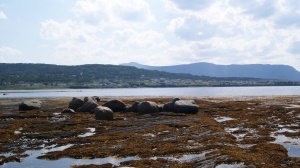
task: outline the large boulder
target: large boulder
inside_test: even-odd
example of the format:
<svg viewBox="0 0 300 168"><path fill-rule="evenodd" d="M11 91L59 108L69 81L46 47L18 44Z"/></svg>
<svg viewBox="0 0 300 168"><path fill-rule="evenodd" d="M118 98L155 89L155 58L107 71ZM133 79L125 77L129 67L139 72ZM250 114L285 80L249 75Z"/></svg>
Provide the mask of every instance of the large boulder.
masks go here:
<svg viewBox="0 0 300 168"><path fill-rule="evenodd" d="M98 103L92 98L87 98L87 96L84 100L85 103L82 105L84 106L82 106L75 111L78 112L91 112L89 113L93 112L93 111L98 105Z"/></svg>
<svg viewBox="0 0 300 168"><path fill-rule="evenodd" d="M73 98L69 103L69 104L68 108L72 109L76 111L78 108L82 107L84 103L83 100L79 99L75 97L73 97Z"/></svg>
<svg viewBox="0 0 300 168"><path fill-rule="evenodd" d="M174 105L176 101L180 100L180 98L173 98L171 101L163 105L162 111L173 112L174 110Z"/></svg>
<svg viewBox="0 0 300 168"><path fill-rule="evenodd" d="M125 111L126 107L126 105L123 101L119 100L111 100L107 102L102 105L103 106L110 108L113 112L116 112Z"/></svg>
<svg viewBox="0 0 300 168"><path fill-rule="evenodd" d="M113 112L110 108L102 106L98 106L94 109L95 115L95 119L98 120L113 120Z"/></svg>
<svg viewBox="0 0 300 168"><path fill-rule="evenodd" d="M22 102L19 106L19 110L22 111L24 111L36 109L40 109L42 105L42 102L38 100L30 100Z"/></svg>
<svg viewBox="0 0 300 168"><path fill-rule="evenodd" d="M144 101L140 103L139 102L137 110L139 114L145 114L154 113L158 113L159 111L158 105L154 102L150 101Z"/></svg>
<svg viewBox="0 0 300 168"><path fill-rule="evenodd" d="M137 101L135 101L132 105L127 108L125 112L133 112L137 113L138 111L138 105L141 103Z"/></svg>
<svg viewBox="0 0 300 168"><path fill-rule="evenodd" d="M199 108L198 104L197 106L194 100L179 100L174 103L174 112L181 113L191 114L195 114L198 113Z"/></svg>

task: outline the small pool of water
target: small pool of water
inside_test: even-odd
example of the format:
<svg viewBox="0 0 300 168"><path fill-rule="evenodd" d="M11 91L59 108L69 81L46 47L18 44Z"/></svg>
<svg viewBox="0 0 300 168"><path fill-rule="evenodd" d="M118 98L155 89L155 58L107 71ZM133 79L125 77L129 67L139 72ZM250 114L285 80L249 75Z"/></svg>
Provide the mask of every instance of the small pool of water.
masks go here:
<svg viewBox="0 0 300 168"><path fill-rule="evenodd" d="M95 134L95 128L86 128L90 131L86 133L81 135L78 135L78 137L87 137L91 136Z"/></svg>
<svg viewBox="0 0 300 168"><path fill-rule="evenodd" d="M240 164L221 164L216 166L215 168L245 168L244 164L242 163Z"/></svg>
<svg viewBox="0 0 300 168"><path fill-rule="evenodd" d="M227 117L216 117L218 118L213 118L218 122L222 122L226 121L235 120L233 118Z"/></svg>
<svg viewBox="0 0 300 168"><path fill-rule="evenodd" d="M284 135L274 135L273 133L272 138L273 136L276 140L273 143L279 144L284 146L287 150L288 152L288 156L291 157L298 157L299 159L300 155L300 139L293 138L287 137Z"/></svg>
<svg viewBox="0 0 300 168"><path fill-rule="evenodd" d="M196 154L192 154L184 155L180 157L153 157L150 159L154 160L161 159L165 159L174 161L178 161L183 162L190 161L197 158L205 158L205 155L210 152L202 152L204 153Z"/></svg>

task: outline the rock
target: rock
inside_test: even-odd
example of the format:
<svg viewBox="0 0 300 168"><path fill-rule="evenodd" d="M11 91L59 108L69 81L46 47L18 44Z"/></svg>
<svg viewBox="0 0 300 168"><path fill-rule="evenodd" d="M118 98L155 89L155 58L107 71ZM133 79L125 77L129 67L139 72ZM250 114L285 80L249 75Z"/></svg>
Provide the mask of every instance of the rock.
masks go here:
<svg viewBox="0 0 300 168"><path fill-rule="evenodd" d="M72 114L76 113L73 109L69 108L65 108L67 109L63 109L61 113L64 114Z"/></svg>
<svg viewBox="0 0 300 168"><path fill-rule="evenodd" d="M22 111L37 109L40 109L42 105L42 102L38 100L30 100L22 102L19 106L19 110Z"/></svg>
<svg viewBox="0 0 300 168"><path fill-rule="evenodd" d="M113 120L113 112L110 108L102 106L98 106L94 109L95 115L95 119L98 120Z"/></svg>
<svg viewBox="0 0 300 168"><path fill-rule="evenodd" d="M94 99L98 102L100 102L100 98L97 96L93 96L93 100Z"/></svg>
<svg viewBox="0 0 300 168"><path fill-rule="evenodd" d="M144 101L138 104L137 112L140 114L158 113L159 111L158 106L155 102L149 101Z"/></svg>
<svg viewBox="0 0 300 168"><path fill-rule="evenodd" d="M163 108L160 104L158 107L159 112L163 112Z"/></svg>
<svg viewBox="0 0 300 168"><path fill-rule="evenodd" d="M199 108L199 107L200 106L196 105L194 100L179 100L174 103L174 112L180 113L191 114L196 114L198 112Z"/></svg>
<svg viewBox="0 0 300 168"><path fill-rule="evenodd" d="M133 112L137 113L138 111L138 105L141 103L137 101L135 101L131 106L127 108L125 112Z"/></svg>
<svg viewBox="0 0 300 168"><path fill-rule="evenodd" d="M89 101L93 101L97 103L98 102L96 98L97 97L84 97L83 103L84 102L85 103Z"/></svg>
<svg viewBox="0 0 300 168"><path fill-rule="evenodd" d="M126 104L120 100L111 100L107 102L102 105L103 106L110 108L113 112L116 112L125 111L126 107Z"/></svg>
<svg viewBox="0 0 300 168"><path fill-rule="evenodd" d="M93 111L98 105L98 103L91 98L85 98L85 102L82 107L79 108L75 111L78 112L91 112L89 113L93 112Z"/></svg>
<svg viewBox="0 0 300 168"><path fill-rule="evenodd" d="M163 105L162 111L173 112L174 112L174 105L176 101L180 100L180 98L173 98L171 101Z"/></svg>
<svg viewBox="0 0 300 168"><path fill-rule="evenodd" d="M84 102L82 100L75 97L73 97L73 98L69 103L68 109L69 108L75 110L75 111L79 108L83 106Z"/></svg>

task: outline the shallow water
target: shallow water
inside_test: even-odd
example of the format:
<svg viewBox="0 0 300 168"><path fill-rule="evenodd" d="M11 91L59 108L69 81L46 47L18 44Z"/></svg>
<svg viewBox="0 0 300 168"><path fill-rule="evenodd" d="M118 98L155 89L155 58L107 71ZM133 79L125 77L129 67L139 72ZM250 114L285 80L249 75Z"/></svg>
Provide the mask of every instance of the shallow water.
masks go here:
<svg viewBox="0 0 300 168"><path fill-rule="evenodd" d="M233 120L235 119L228 117L216 117L218 118L213 118L218 122L223 122Z"/></svg>
<svg viewBox="0 0 300 168"><path fill-rule="evenodd" d="M12 162L6 163L1 167L6 168L15 168L19 167L26 168L54 168L52 167L68 168L73 165L86 165L93 164L100 165L110 163L117 166L122 162L134 160L141 160L141 158L134 156L122 158L114 157L99 158L93 159L80 159L64 158L57 160L50 161L50 160L37 159L37 157L41 156L47 153L48 152L58 151L62 151L74 145L70 144L69 145L57 147L52 146L47 148L44 148L40 150L29 150L22 154L27 154L30 156L20 159L23 160L19 163L20 162ZM149 159L153 160L162 159L166 159L172 161L178 161L183 162L190 161L197 158L205 158L205 154L210 153L208 152L204 152L200 154L192 154L184 155L180 157L174 157L170 156L164 157L152 157ZM9 154L1 154L7 157L15 154L13 154L7 153Z"/></svg>
<svg viewBox="0 0 300 168"><path fill-rule="evenodd" d="M273 143L279 144L284 146L287 150L288 152L288 156L291 157L300 157L300 139L296 138L298 139L287 137L284 135L272 135L272 138L273 136L276 140Z"/></svg>
<svg viewBox="0 0 300 168"><path fill-rule="evenodd" d="M95 128L86 128L90 131L86 133L81 135L78 135L78 137L87 137L91 136L95 134Z"/></svg>
<svg viewBox="0 0 300 168"><path fill-rule="evenodd" d="M221 164L216 166L215 168L241 168L245 167L243 163L239 164Z"/></svg>

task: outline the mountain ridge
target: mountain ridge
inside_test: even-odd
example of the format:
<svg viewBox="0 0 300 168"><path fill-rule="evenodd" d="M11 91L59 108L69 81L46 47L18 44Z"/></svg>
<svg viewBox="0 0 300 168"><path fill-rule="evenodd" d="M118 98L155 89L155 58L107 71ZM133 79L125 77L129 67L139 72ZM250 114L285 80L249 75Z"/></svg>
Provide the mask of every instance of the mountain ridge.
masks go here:
<svg viewBox="0 0 300 168"><path fill-rule="evenodd" d="M195 75L199 76L222 77L239 77L256 78L271 79L275 79L295 81L300 81L300 72L291 66L287 65L283 65L261 64L242 64L220 65L203 62L187 64L174 65L168 66L150 66L132 62L129 63L122 64L120 65L131 66L151 70L155 70L174 73L183 73Z"/></svg>

